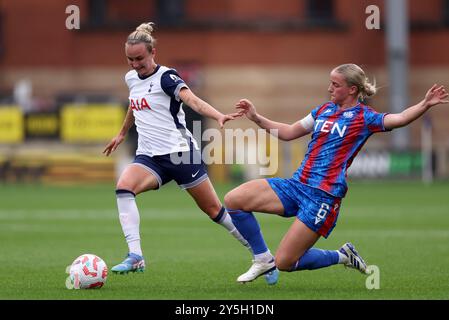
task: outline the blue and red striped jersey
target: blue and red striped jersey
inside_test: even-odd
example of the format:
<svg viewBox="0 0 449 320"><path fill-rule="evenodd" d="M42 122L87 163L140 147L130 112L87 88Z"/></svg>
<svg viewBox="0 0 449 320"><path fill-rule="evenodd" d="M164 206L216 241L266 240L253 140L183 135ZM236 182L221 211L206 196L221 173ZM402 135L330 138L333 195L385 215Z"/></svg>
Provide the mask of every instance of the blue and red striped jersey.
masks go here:
<svg viewBox="0 0 449 320"><path fill-rule="evenodd" d="M297 179L301 182L312 187L318 188L336 197L344 197L347 191L347 186L346 179L347 171L356 155L370 136L376 132L386 131L383 121L386 113L379 113L367 106L360 103L355 106L350 108L342 109L337 105L332 102L328 102L315 108L311 113L314 120L315 120L311 138L306 155L299 169L293 174L293 178Z"/></svg>

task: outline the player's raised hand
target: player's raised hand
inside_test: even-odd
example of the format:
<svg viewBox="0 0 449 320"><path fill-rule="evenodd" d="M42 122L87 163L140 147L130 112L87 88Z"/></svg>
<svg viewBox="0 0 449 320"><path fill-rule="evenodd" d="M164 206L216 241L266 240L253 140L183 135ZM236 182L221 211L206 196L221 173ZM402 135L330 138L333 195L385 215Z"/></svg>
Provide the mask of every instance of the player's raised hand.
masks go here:
<svg viewBox="0 0 449 320"><path fill-rule="evenodd" d="M108 144L103 151L103 155L104 154L107 156L109 156L112 152L116 150L119 145L123 142L124 138L124 136L120 135L118 135L112 139Z"/></svg>
<svg viewBox="0 0 449 320"><path fill-rule="evenodd" d="M434 106L438 104L449 103L449 99L446 99L449 95L443 85L439 86L435 83L427 92L424 101L427 106L430 107Z"/></svg>
<svg viewBox="0 0 449 320"><path fill-rule="evenodd" d="M239 117L241 117L244 113L240 111L241 112L237 112L230 114L222 115L217 121L219 124L220 128L223 128L224 125L227 121L234 120Z"/></svg>
<svg viewBox="0 0 449 320"><path fill-rule="evenodd" d="M256 109L252 102L247 99L241 99L236 105L236 109L244 113L249 120L256 121L257 119L257 114Z"/></svg>

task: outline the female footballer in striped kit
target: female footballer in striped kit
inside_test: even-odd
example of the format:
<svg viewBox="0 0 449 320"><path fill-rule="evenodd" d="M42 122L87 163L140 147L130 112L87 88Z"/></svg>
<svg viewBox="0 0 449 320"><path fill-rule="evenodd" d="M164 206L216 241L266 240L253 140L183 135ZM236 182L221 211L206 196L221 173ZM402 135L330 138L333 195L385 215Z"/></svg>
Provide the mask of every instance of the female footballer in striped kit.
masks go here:
<svg viewBox="0 0 449 320"><path fill-rule="evenodd" d="M376 88L367 79L363 70L355 64L346 64L336 67L330 74L330 84L328 90L331 100L313 109L309 115L291 125L272 121L258 114L255 107L249 100L243 99L237 103L237 109L243 110L248 118L265 130L278 129L278 139L289 141L312 133L305 157L301 165L290 179L273 178L253 180L243 184L228 193L225 197L225 205L241 235L248 241L256 257L250 269L236 280L242 282L252 281L275 266L282 271L312 270L340 263L366 273L367 265L351 243L346 243L338 250L323 250L312 247L321 236L327 238L336 224L342 200L347 191L346 172L355 157L369 137L374 133L387 131L407 125L421 116L433 106L448 102L448 94L443 86L434 85L428 91L422 101L396 114L379 113L360 102L376 93ZM296 217L280 244L273 262L257 221L252 213L254 211L275 214L286 217Z"/></svg>
<svg viewBox="0 0 449 320"><path fill-rule="evenodd" d="M125 260L111 269L113 273L125 274L129 272L142 272L146 268L142 251L139 228L140 218L135 199L136 195L149 190L154 190L174 179L179 186L191 195L199 207L203 211L215 222L222 225L226 229L245 246L250 249L247 242L236 229L230 217L221 204L209 179L196 141L186 127L185 115L181 105L184 103L203 116L216 120L221 128L226 122L242 115L242 112L225 115L218 111L194 94L174 69L155 64L155 40L152 36L154 23L144 23L128 36L125 46L125 51L128 63L132 70L126 74L125 80L129 88L129 107L122 127L117 136L112 139L103 152L107 157L123 142L130 127L135 123L138 134L138 144L135 159L121 174L116 185L117 206L121 225L129 250Z"/></svg>

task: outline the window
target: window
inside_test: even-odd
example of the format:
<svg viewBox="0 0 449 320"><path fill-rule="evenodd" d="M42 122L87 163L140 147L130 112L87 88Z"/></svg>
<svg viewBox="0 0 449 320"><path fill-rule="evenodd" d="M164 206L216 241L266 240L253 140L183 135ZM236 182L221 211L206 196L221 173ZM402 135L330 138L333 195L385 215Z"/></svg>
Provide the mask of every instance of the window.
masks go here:
<svg viewBox="0 0 449 320"><path fill-rule="evenodd" d="M185 12L184 0L157 0L157 11L158 17L157 19L160 25L167 26L173 26L182 24L184 22Z"/></svg>
<svg viewBox="0 0 449 320"><path fill-rule="evenodd" d="M307 0L306 7L306 18L309 22L319 24L328 24L334 22L334 5L333 0Z"/></svg>
<svg viewBox="0 0 449 320"><path fill-rule="evenodd" d="M106 22L107 10L107 1L105 0L90 0L88 3L88 12L89 26L94 27L100 27L104 26Z"/></svg>
<svg viewBox="0 0 449 320"><path fill-rule="evenodd" d="M0 10L0 59L3 56L4 52L4 23L3 14Z"/></svg>
<svg viewBox="0 0 449 320"><path fill-rule="evenodd" d="M444 26L449 27L449 0L443 0L443 11L442 9L443 15L443 22Z"/></svg>
<svg viewBox="0 0 449 320"><path fill-rule="evenodd" d="M221 29L274 30L289 30L309 29L319 27L331 27L333 31L343 25L335 17L335 5L334 0L281 0L282 4L266 13L271 8L273 0L260 1L260 7L255 11L248 3L256 3L256 0L249 2L228 0L95 0L87 0L88 20L85 27L93 29L104 29L129 30L144 22L154 21L159 27L182 27L208 29L212 28Z"/></svg>
<svg viewBox="0 0 449 320"><path fill-rule="evenodd" d="M155 21L156 5L157 0L130 0L126 1L120 0L87 0L88 17L87 28L96 29L127 29L134 28L141 23L151 21Z"/></svg>

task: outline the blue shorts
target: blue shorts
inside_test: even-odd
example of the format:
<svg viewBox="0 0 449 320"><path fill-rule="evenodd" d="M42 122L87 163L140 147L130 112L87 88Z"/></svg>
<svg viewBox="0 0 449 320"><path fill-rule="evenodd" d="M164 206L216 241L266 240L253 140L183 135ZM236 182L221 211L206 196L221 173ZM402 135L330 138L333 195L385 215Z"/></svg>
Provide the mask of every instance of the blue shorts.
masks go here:
<svg viewBox="0 0 449 320"><path fill-rule="evenodd" d="M284 207L284 217L290 217L295 216L313 231L327 238L335 226L337 221L338 216L341 203L341 198L335 197L319 189L308 186L295 179L268 178L267 181L281 201Z"/></svg>
<svg viewBox="0 0 449 320"><path fill-rule="evenodd" d="M173 180L183 189L188 189L196 186L208 178L206 166L202 160L200 152L197 149L184 152L180 152L173 154L159 155L150 157L150 156L140 154L136 156L133 163L143 167L154 175L158 179L159 187Z"/></svg>

